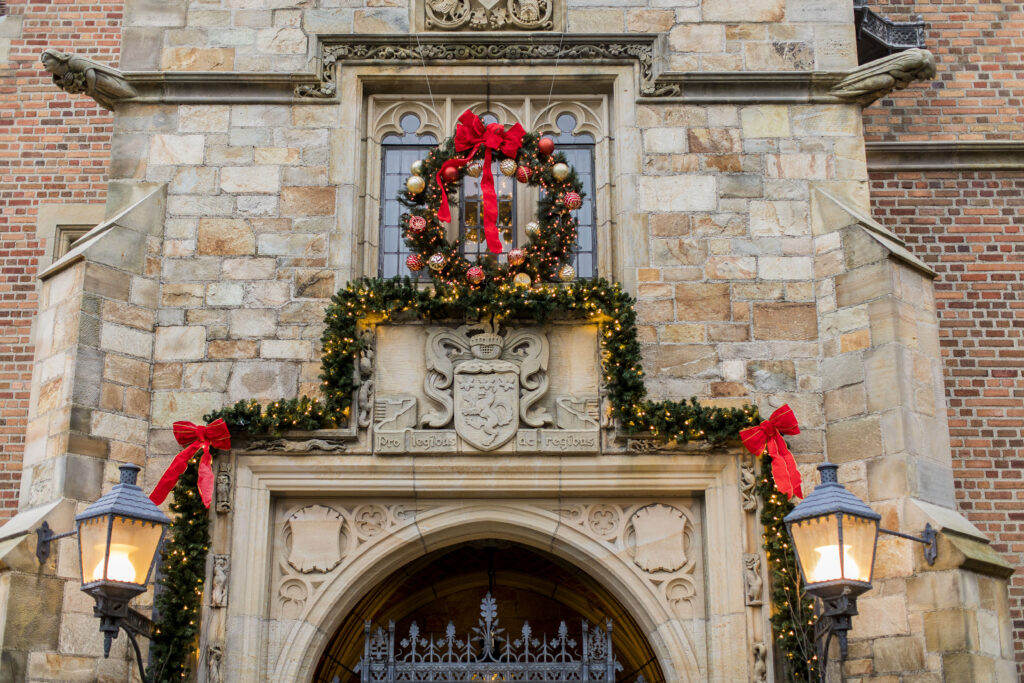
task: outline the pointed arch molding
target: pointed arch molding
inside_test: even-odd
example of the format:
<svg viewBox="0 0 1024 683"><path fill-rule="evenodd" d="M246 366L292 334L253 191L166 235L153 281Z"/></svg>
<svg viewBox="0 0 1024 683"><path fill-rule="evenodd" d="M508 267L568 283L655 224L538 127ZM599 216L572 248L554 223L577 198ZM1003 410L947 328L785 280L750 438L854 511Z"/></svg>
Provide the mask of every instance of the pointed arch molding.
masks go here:
<svg viewBox="0 0 1024 683"><path fill-rule="evenodd" d="M485 458L462 458L455 466L447 459L395 458L383 470L373 458L303 456L301 469L289 458L258 456L239 458L231 553L247 560L233 564L224 648L231 651L232 680L273 680L287 682L308 680L324 646L345 615L384 578L429 551L483 538L503 538L550 552L589 572L625 607L647 635L668 680L748 680L747 661L734 657L735 644L747 640L742 594L728 587L742 584L742 550L739 544L712 543L742 524L737 459L725 453L705 456L610 456L584 461L571 458L519 458L498 464ZM643 568L644 560L632 551L627 523L650 511L676 513L693 532L686 540L684 564ZM280 564L288 559L288 525L312 519L338 533L344 562L326 562L319 570ZM672 585L678 576L696 578L694 610L665 597L663 583ZM705 565L694 572L692 558ZM278 605L278 593L290 604Z"/></svg>

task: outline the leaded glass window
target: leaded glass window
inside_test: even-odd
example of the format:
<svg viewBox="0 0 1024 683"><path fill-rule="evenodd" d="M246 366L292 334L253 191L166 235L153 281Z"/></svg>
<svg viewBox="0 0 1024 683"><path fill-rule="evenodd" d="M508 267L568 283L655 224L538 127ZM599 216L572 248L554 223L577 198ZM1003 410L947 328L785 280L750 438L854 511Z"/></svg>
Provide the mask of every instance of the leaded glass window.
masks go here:
<svg viewBox="0 0 1024 683"><path fill-rule="evenodd" d="M593 136L586 132L574 133L577 127L577 118L571 114L565 113L558 116L556 123L560 131L548 134L556 143L556 150L565 154L567 161L575 170L582 184L584 195L584 202L576 214L578 222L578 236L573 263L579 278L591 278L597 275L597 250L596 239L594 163L595 142Z"/></svg>
<svg viewBox="0 0 1024 683"><path fill-rule="evenodd" d="M389 133L381 139L382 177L381 183L380 216L379 273L387 279L396 276L426 277L426 272L413 273L407 268L405 261L410 252L403 239L400 217L405 209L398 200L398 195L403 188L413 162L424 157L427 151L437 144L436 138L430 134L417 135L421 120L417 115L409 113L401 117L400 125L404 134Z"/></svg>
<svg viewBox="0 0 1024 683"><path fill-rule="evenodd" d="M460 205L460 218L459 235L463 255L473 262L479 257L489 253L484 232L483 201L481 186L481 178L475 178L465 175L462 182L462 195ZM503 175L498 168L498 162L493 160L491 170L498 202L497 226L502 246L502 254L498 257L501 262L507 260L507 251L519 243L517 232L517 213L516 209L517 183L514 178ZM480 118L485 125L498 121L497 117L488 113Z"/></svg>

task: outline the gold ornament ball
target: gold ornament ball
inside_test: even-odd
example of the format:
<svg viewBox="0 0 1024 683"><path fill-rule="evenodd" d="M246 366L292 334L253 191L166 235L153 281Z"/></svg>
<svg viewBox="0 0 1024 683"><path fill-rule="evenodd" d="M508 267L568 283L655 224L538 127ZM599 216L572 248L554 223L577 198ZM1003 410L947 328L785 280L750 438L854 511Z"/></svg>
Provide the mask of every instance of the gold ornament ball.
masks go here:
<svg viewBox="0 0 1024 683"><path fill-rule="evenodd" d="M431 270L436 272L441 270L445 264L445 258L443 254L439 253L434 253L429 259L428 264Z"/></svg>
<svg viewBox="0 0 1024 683"><path fill-rule="evenodd" d="M506 176L515 176L517 169L517 165L515 160L508 158L501 160L499 167L500 171Z"/></svg>
<svg viewBox="0 0 1024 683"><path fill-rule="evenodd" d="M576 277L576 272L572 265L567 264L562 266L558 273L560 281L566 282L573 281Z"/></svg>
<svg viewBox="0 0 1024 683"><path fill-rule="evenodd" d="M418 194L424 190L426 185L425 181L421 176L414 175L407 178L406 185L408 191L413 194Z"/></svg>
<svg viewBox="0 0 1024 683"><path fill-rule="evenodd" d="M560 162L555 164L552 168L552 174L557 180L562 181L569 177L570 169L568 165Z"/></svg>
<svg viewBox="0 0 1024 683"><path fill-rule="evenodd" d="M485 274L482 268L474 266L468 269L466 276L470 284L476 285L481 283L485 278Z"/></svg>
<svg viewBox="0 0 1024 683"><path fill-rule="evenodd" d="M520 272L515 275L513 279L515 285L522 287L529 287L531 284L531 280L530 276L526 273Z"/></svg>
<svg viewBox="0 0 1024 683"><path fill-rule="evenodd" d="M531 239L535 239L539 234L540 228L540 224L535 221L531 221L526 225L525 230L526 235Z"/></svg>
<svg viewBox="0 0 1024 683"><path fill-rule="evenodd" d="M419 176L423 176L426 170L426 163L422 160L416 160L410 165L410 170L413 175Z"/></svg>
<svg viewBox="0 0 1024 683"><path fill-rule="evenodd" d="M477 178L481 176L483 171L483 166L478 162L473 162L467 167L466 172L470 177Z"/></svg>

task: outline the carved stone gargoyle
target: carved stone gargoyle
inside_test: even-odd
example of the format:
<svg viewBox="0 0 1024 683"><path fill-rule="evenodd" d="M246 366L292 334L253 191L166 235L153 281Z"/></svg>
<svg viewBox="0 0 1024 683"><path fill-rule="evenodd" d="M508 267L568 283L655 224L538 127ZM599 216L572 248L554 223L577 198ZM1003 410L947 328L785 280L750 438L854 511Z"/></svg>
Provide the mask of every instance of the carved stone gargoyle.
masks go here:
<svg viewBox="0 0 1024 683"><path fill-rule="evenodd" d="M69 94L83 93L95 100L104 109L113 110L116 103L121 100L136 97L137 93L127 81L119 70L104 65L87 58L77 56L54 49L47 49L42 54L40 59L46 71L51 73L55 85Z"/></svg>
<svg viewBox="0 0 1024 683"><path fill-rule="evenodd" d="M852 70L830 90L830 94L841 99L867 106L897 89L906 88L912 81L933 79L937 73L935 59L930 51L922 49L914 48L873 61Z"/></svg>

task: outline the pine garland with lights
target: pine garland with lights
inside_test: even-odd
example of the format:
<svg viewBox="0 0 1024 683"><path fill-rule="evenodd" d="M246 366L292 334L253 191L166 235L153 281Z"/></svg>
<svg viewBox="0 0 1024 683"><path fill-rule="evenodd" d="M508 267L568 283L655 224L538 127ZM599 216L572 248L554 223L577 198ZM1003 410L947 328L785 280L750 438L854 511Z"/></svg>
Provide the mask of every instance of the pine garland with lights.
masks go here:
<svg viewBox="0 0 1024 683"><path fill-rule="evenodd" d="M173 516L168 532L168 540L163 550L159 582L162 588L155 600L155 610L158 616L150 646L150 665L147 670L148 679L156 683L168 683L187 679L190 674L187 663L190 655L197 647L201 602L209 540L209 518L198 491L198 455L192 458L173 489L173 499L169 506Z"/></svg>
<svg viewBox="0 0 1024 683"><path fill-rule="evenodd" d="M784 680L799 683L810 683L818 679L814 634L815 619L812 598L802 590L799 570L791 540L783 519L795 507L788 497L777 490L771 470L771 458L766 455L761 458L761 473L757 480L756 491L762 501L761 521L763 530L763 545L769 565L771 593L771 621L776 651L783 654Z"/></svg>

